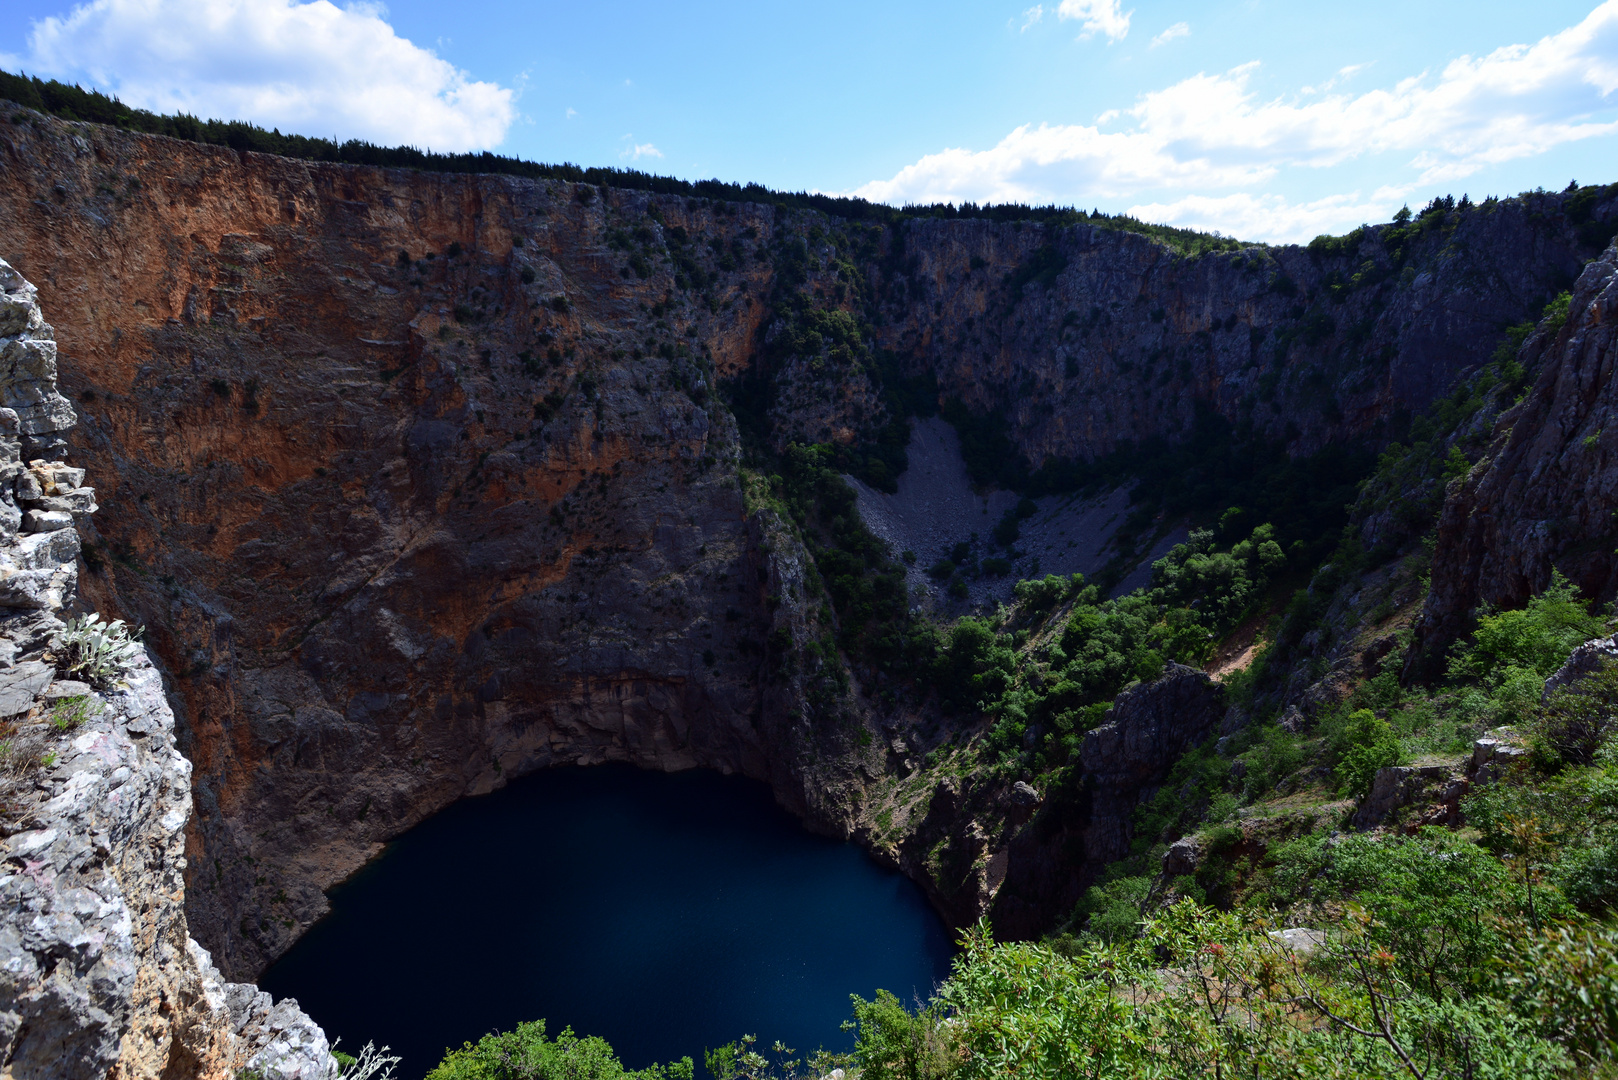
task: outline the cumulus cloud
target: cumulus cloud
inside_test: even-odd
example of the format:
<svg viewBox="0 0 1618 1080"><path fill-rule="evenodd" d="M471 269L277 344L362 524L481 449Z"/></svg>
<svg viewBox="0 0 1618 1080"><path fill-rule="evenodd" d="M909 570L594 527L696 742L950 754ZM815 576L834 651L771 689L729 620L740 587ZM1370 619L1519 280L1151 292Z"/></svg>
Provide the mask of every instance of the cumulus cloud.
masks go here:
<svg viewBox="0 0 1618 1080"><path fill-rule="evenodd" d="M1081 21L1081 41L1099 32L1114 42L1127 36L1132 12L1121 12L1119 0L1061 0L1057 13L1060 19Z"/></svg>
<svg viewBox="0 0 1618 1080"><path fill-rule="evenodd" d="M665 154L653 144L649 142L638 144L633 144L625 149L619 156L632 160L639 160L645 157L663 158Z"/></svg>
<svg viewBox="0 0 1618 1080"><path fill-rule="evenodd" d="M239 119L307 134L367 139L382 144L407 143L442 151L463 151L498 146L516 117L514 90L479 80L393 32L380 5L356 3L342 9L324 0L97 0L34 23L25 54L16 61L33 73L89 83L112 92L129 104L164 112L182 111L208 118Z"/></svg>
<svg viewBox="0 0 1618 1080"><path fill-rule="evenodd" d="M1403 200L1394 194L1382 190L1365 199L1357 192L1296 204L1277 194L1236 193L1217 197L1194 195L1171 202L1141 203L1128 208L1127 213L1141 220L1276 242L1303 242L1321 234L1341 231L1347 223L1388 220Z"/></svg>
<svg viewBox="0 0 1618 1080"><path fill-rule="evenodd" d="M1209 186L1224 187L1261 182L1275 176L1275 166L1238 161L1216 162L1204 157L1183 157L1164 140L1149 132L1104 132L1095 126L1041 126L1021 125L988 151L951 149L927 156L901 170L892 180L871 182L854 193L869 199L894 203L1038 201L1091 197L1125 197L1144 188Z"/></svg>
<svg viewBox="0 0 1618 1080"><path fill-rule="evenodd" d="M1536 155L1568 142L1618 134L1618 122L1603 119L1618 101L1618 0L1607 0L1577 25L1531 45L1509 45L1481 57L1461 56L1435 76L1426 73L1362 93L1326 92L1262 101L1249 86L1256 62L1214 75L1202 73L1141 97L1133 107L1086 125L1023 125L988 150L950 149L926 156L890 178L857 188L858 195L884 202L983 201L1072 202L1136 197L1143 191L1179 190L1197 196L1270 183L1284 169L1329 169L1366 154L1408 154L1406 186L1455 181L1493 164ZM1324 215L1336 204L1320 203L1290 210L1301 223L1311 214ZM1148 205L1180 207L1179 213L1214 204L1185 201ZM1241 207L1273 204L1223 202L1232 215ZM1128 125L1122 130L1102 130L1116 120Z"/></svg>
<svg viewBox="0 0 1618 1080"><path fill-rule="evenodd" d="M1159 34L1152 38L1149 47L1155 48L1175 39L1189 36L1190 32L1189 24L1182 21L1171 25Z"/></svg>

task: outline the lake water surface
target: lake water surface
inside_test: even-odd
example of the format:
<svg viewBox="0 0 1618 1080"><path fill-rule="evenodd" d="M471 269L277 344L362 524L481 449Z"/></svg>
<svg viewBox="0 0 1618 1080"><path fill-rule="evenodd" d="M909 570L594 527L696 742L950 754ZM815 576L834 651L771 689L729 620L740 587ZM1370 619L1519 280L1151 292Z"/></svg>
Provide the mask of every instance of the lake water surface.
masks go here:
<svg viewBox="0 0 1618 1080"><path fill-rule="evenodd" d="M531 1018L606 1038L632 1069L689 1054L701 1068L703 1050L754 1033L765 1047L778 1038L798 1051L852 1048L852 1036L838 1028L850 1016L849 994L870 998L879 986L909 1002L946 976L951 953L948 932L912 881L879 867L854 845L812 836L775 803L764 784L704 771L662 774L621 766L543 770L489 796L461 801L398 839L330 897L333 910L263 975L260 984L278 997L293 996L350 1053L372 1040L403 1055L400 1078L420 1078L450 1047Z"/></svg>

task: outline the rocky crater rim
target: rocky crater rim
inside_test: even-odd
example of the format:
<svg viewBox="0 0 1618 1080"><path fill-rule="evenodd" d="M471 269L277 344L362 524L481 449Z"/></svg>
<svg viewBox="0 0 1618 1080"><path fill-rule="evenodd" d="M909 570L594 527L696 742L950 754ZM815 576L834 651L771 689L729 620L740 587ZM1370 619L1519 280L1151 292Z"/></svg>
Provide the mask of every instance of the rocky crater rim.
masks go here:
<svg viewBox="0 0 1618 1080"><path fill-rule="evenodd" d="M393 837L454 800L547 765L625 761L656 768L708 767L762 778L811 828L861 839L920 879L953 922L987 911L1012 881L1021 926L1034 926L1083 881L1040 877L1041 846L1012 846L1020 821L1012 792L938 788L912 833L967 835L966 868L950 883L879 837L872 787L904 764L919 716L881 705L831 648L838 625L802 531L749 491L748 446L821 441L858 457L896 417L878 361L978 417L997 416L1021 465L1093 460L1145 438L1181 439L1211 416L1300 453L1347 442L1374 446L1490 356L1505 324L1528 318L1591 257L1561 195L1538 195L1439 214L1416 230L1368 229L1340 249L1247 248L1186 259L1142 237L1089 225L924 221L877 227L769 207L499 176L455 176L303 162L45 119L0 130L0 200L9 248L52 298L67 349L62 379L83 420L73 460L98 478L105 512L84 525L87 600L142 624L166 672L198 810L186 832L187 924L230 978L251 978L326 910L324 893ZM1038 508L1027 541L1055 563L1106 534L1112 502ZM856 494L874 530L928 544L932 523L895 508L920 472L891 496L868 484ZM1115 806L1083 826L1087 852L1116 849L1128 814ZM915 422L916 468L953 429ZM1206 687L1167 700L1200 732ZM765 388L752 410L725 388L751 378Z"/></svg>

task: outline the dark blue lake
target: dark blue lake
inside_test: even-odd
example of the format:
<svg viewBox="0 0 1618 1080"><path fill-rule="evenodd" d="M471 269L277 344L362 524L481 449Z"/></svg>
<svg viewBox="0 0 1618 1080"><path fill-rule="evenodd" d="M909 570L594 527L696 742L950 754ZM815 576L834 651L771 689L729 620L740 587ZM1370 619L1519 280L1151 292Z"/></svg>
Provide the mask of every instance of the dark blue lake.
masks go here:
<svg viewBox="0 0 1618 1080"><path fill-rule="evenodd" d="M870 998L879 986L910 1002L946 977L952 950L946 929L912 881L879 867L854 845L809 835L758 782L702 771L662 774L621 766L543 770L488 796L461 801L407 833L330 896L333 910L263 975L261 985L279 997L292 996L350 1053L372 1040L402 1054L401 1078L420 1078L450 1047L531 1018L606 1038L630 1068L689 1055L701 1066L703 1050L754 1033L765 1047L778 1038L799 1052L851 1048L849 994Z"/></svg>

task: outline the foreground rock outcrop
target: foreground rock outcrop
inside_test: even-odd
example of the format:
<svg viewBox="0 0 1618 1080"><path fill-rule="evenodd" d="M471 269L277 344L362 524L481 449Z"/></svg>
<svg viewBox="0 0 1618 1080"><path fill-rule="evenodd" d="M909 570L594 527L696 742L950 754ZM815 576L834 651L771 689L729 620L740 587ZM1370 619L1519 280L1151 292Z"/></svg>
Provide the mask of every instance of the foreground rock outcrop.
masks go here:
<svg viewBox="0 0 1618 1080"><path fill-rule="evenodd" d="M334 1066L323 1032L291 1002L273 1003L254 987L225 983L207 953L189 935L184 903L185 831L192 814L191 765L176 749L174 720L158 673L143 652L98 685L56 678L64 616L75 609L79 536L74 526L97 508L82 470L34 455L59 450L73 411L56 389L55 343L27 281L0 260L0 354L9 366L0 376L0 720L7 777L0 856L0 1077L18 1080L235 1076L247 1068L270 1080L327 1080Z"/></svg>
<svg viewBox="0 0 1618 1080"><path fill-rule="evenodd" d="M1175 762L1214 733L1226 713L1224 688L1202 672L1179 664L1170 664L1159 679L1132 687L1120 694L1101 725L1086 734L1080 752L1080 767L1071 790L1060 792L1009 842L1005 881L995 898L992 914L997 931L1015 936L1034 936L1071 910L1094 879L1095 869L1129 855L1133 830L1132 816L1137 806L1157 792Z"/></svg>

